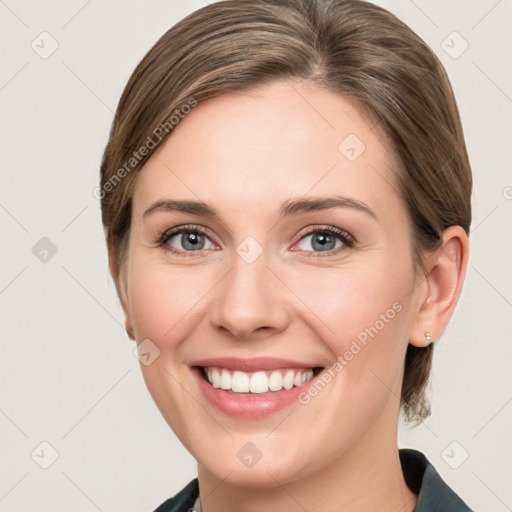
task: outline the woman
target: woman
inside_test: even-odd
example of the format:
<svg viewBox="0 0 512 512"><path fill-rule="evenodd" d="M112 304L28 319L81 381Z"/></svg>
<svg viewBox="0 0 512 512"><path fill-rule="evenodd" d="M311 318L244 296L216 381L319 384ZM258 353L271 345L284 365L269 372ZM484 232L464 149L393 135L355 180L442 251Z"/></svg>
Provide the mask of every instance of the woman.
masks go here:
<svg viewBox="0 0 512 512"><path fill-rule="evenodd" d="M442 480L421 452L397 449L397 425L401 407L408 420L419 421L430 414L424 391L429 375L433 346L450 320L462 288L468 260L468 235L471 218L471 173L456 104L442 65L421 39L385 9L357 0L228 0L199 9L164 34L136 68L120 100L101 168L101 203L111 271L124 310L126 331L137 343L146 385L167 422L198 463L198 477L157 511L289 510L328 511L453 511L470 509Z"/></svg>

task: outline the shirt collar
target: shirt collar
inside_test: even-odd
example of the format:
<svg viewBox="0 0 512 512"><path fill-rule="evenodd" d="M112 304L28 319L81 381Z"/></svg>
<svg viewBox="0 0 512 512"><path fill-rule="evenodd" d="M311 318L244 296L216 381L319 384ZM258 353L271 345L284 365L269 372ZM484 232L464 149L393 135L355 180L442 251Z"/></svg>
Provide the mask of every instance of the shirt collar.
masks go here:
<svg viewBox="0 0 512 512"><path fill-rule="evenodd" d="M471 510L461 499L442 479L433 466L421 452L410 449L400 449L399 454L405 481L410 489L418 495L418 502L413 512L471 512Z"/></svg>

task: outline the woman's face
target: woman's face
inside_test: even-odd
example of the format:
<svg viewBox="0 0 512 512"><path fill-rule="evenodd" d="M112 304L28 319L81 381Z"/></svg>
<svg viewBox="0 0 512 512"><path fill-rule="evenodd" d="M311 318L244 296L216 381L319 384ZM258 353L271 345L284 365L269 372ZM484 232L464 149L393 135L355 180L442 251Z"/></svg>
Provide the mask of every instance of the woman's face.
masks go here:
<svg viewBox="0 0 512 512"><path fill-rule="evenodd" d="M140 345L143 374L150 392L169 425L206 472L241 485L274 486L305 477L343 460L386 445L396 446L396 430L404 358L410 331L426 292L415 276L407 214L393 181L392 159L377 124L346 99L304 82L276 82L245 93L228 94L207 101L194 108L146 164L136 183L126 273L125 319Z"/></svg>

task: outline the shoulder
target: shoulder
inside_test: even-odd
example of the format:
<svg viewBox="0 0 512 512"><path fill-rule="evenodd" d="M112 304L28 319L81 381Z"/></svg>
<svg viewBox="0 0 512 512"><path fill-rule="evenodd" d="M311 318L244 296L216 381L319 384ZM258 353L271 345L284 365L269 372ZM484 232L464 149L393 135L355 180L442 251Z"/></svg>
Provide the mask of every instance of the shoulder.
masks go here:
<svg viewBox="0 0 512 512"><path fill-rule="evenodd" d="M405 480L410 489L418 495L418 502L414 512L473 512L457 494L444 482L433 466L421 452L409 449L400 449L399 454Z"/></svg>
<svg viewBox="0 0 512 512"><path fill-rule="evenodd" d="M199 494L198 479L196 478L190 482L178 493L173 497L167 500L158 507L154 512L188 512L193 506L195 501Z"/></svg>

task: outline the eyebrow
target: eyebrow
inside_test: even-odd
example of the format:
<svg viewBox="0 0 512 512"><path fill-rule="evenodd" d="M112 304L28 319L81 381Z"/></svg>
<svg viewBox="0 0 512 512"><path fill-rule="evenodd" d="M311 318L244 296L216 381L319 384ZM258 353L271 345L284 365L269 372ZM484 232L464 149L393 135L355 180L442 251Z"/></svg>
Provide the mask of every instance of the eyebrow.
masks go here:
<svg viewBox="0 0 512 512"><path fill-rule="evenodd" d="M280 212L280 218L299 214L317 210L325 210L338 207L354 209L367 214L377 220L377 215L363 202L353 198L341 196L328 196L330 197L306 198L285 201L282 206ZM150 205L150 206L143 214L143 219L155 212L174 212L176 211L186 213L218 218L221 217L215 208L210 204L200 201L182 200L160 199Z"/></svg>
<svg viewBox="0 0 512 512"><path fill-rule="evenodd" d="M220 218L220 217L214 208L206 203L200 201L180 200L162 199L153 203L143 214L143 218L155 212L161 211L168 212L173 212L175 211L212 217Z"/></svg>
<svg viewBox="0 0 512 512"><path fill-rule="evenodd" d="M308 198L303 198L287 201L283 204L280 217L282 218L291 215L303 213L316 210L324 210L338 207L354 209L365 213L377 220L376 214L363 202L353 198L341 196L328 196L330 197Z"/></svg>

